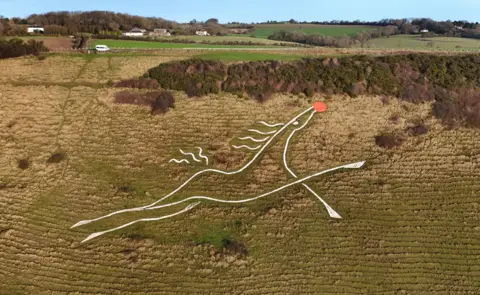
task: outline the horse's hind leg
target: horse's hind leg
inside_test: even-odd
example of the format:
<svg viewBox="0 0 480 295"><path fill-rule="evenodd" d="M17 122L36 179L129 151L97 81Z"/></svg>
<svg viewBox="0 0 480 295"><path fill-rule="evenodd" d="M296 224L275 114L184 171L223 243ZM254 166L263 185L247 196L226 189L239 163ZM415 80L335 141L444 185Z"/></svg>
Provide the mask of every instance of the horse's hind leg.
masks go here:
<svg viewBox="0 0 480 295"><path fill-rule="evenodd" d="M92 239L100 236L104 234L118 230L129 226L139 222L156 221L169 218L186 212L192 209L201 203L200 201L193 203L188 205L188 206L181 210L172 214L151 218L144 218L133 221L114 228L103 231L90 234L87 238L82 241L81 243L83 243Z"/></svg>

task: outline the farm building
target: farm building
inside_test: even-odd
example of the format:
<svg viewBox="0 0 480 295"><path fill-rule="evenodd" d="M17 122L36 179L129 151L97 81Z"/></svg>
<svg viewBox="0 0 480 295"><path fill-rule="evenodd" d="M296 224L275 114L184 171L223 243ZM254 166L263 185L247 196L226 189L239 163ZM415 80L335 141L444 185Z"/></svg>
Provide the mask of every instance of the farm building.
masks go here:
<svg viewBox="0 0 480 295"><path fill-rule="evenodd" d="M123 36L135 37L139 37L144 36L145 32L146 34L146 29L134 28L132 30L128 31L122 33Z"/></svg>
<svg viewBox="0 0 480 295"><path fill-rule="evenodd" d="M196 35L201 36L210 36L210 34L205 30L198 30L200 31L196 31Z"/></svg>
<svg viewBox="0 0 480 295"><path fill-rule="evenodd" d="M44 33L44 28L40 26L30 26L27 28L27 32L30 33Z"/></svg>
<svg viewBox="0 0 480 295"><path fill-rule="evenodd" d="M155 29L152 31L148 32L148 35L151 36L171 36L171 32L167 29Z"/></svg>

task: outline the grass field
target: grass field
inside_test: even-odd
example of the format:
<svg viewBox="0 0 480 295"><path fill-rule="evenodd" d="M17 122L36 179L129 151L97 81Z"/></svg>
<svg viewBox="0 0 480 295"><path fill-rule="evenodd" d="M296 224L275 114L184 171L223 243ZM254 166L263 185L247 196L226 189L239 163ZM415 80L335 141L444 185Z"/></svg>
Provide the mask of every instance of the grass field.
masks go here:
<svg viewBox="0 0 480 295"><path fill-rule="evenodd" d="M221 45L193 43L189 44L179 43L173 43L151 42L145 41L123 40L94 40L90 45L91 48L99 44L106 45L111 48L128 48L132 49L139 48L137 49L148 48L173 48L177 49L186 48L235 48L242 48L263 47L261 46L247 46L239 45L241 46L233 45ZM268 47L268 44L263 45Z"/></svg>
<svg viewBox="0 0 480 295"><path fill-rule="evenodd" d="M308 182L344 219L330 219L320 202L299 186L246 205L221 205L204 202L187 214L168 220L135 225L84 244L78 243L90 233L134 219L140 215L120 216L83 227L69 229L80 220L99 216L114 210L147 204L166 194L203 166L199 164L188 166L169 164L168 159L181 156L178 150L202 146L211 161L210 168L233 170L252 157L252 152L230 148L258 121L284 122L312 104L304 98L281 94L262 104L226 94L190 99L183 93L175 93L176 108L164 115L152 116L146 107L113 104L115 94L120 89L91 87L88 83L103 83L138 76L159 63L184 58L175 51L171 56L107 56L100 58L54 55L42 61L32 58L0 60L0 68L9 69L8 75L0 75L0 203L0 293L5 294L273 294L416 294L476 294L480 288L480 216L479 212L480 170L479 130L463 128L447 130L431 116L431 104L415 104L377 97L328 97L328 112L315 115L310 125L293 138L287 157L290 166L301 176L338 165L364 160L368 163L362 169L331 174ZM200 194L232 199L252 196L291 181L281 164L285 137L281 137L255 165L240 175L227 177L210 174L191 184L182 196ZM375 145L374 135L399 131L421 120L430 130L425 136L408 137L402 147L386 150ZM248 251L220 250L225 240L234 241ZM64 159L56 163L48 160L55 153L64 154ZM155 217L167 213L161 210L140 216ZM27 160L29 165L19 168L19 160Z"/></svg>
<svg viewBox="0 0 480 295"><path fill-rule="evenodd" d="M434 49L447 50L480 50L480 40L470 39L464 38L444 37L422 38L418 35L399 35L388 38L383 38L373 39L368 42L366 46L370 48L404 49L429 49L436 50Z"/></svg>
<svg viewBox="0 0 480 295"><path fill-rule="evenodd" d="M252 33L258 38L266 38L270 35L277 31L296 31L303 32L307 34L323 35L328 36L343 36L345 35L352 36L359 32L373 30L375 29L375 27L353 26L334 26L316 25L288 24L266 24L264 25L259 25L255 26L255 31Z"/></svg>
<svg viewBox="0 0 480 295"><path fill-rule="evenodd" d="M283 42L261 38L252 38L248 33L244 35L216 36L183 36L167 37L173 39L178 38L192 40L198 42L206 41L213 42L236 42L234 41L243 42L247 42L260 43L270 45L281 43L289 43L287 42Z"/></svg>

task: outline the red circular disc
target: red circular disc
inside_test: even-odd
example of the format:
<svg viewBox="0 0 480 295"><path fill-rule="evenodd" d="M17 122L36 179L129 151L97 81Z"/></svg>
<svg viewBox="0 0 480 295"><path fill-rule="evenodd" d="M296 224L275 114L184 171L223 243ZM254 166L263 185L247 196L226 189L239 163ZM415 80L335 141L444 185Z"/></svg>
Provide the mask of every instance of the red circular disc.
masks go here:
<svg viewBox="0 0 480 295"><path fill-rule="evenodd" d="M313 108L318 112L322 112L326 111L327 107L325 103L323 102L318 101L313 104Z"/></svg>

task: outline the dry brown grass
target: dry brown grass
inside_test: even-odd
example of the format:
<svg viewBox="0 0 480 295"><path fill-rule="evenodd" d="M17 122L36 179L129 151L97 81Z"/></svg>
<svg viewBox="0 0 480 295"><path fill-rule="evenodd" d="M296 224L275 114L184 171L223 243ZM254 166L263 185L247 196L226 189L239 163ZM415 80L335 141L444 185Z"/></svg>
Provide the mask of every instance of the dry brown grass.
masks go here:
<svg viewBox="0 0 480 295"><path fill-rule="evenodd" d="M385 105L380 97L331 97L327 102L330 110L314 117L311 123L294 138L288 157L289 164L301 177L324 168L359 160L368 160L365 168L333 174L309 182L331 206L343 216L342 220L331 220L320 203L299 186L255 203L238 206L222 206L204 203L188 214L172 220L141 224L84 244L78 243L91 232L130 220L137 215L124 216L73 230L68 229L75 222L122 208L147 204L168 192L201 167L167 164L169 158L180 156L178 150L201 145L213 161L213 167L239 167L252 153L232 150L230 145L258 120L283 122L311 104L294 96L276 96L262 104L224 94L189 100L184 94L176 93L176 108L161 116L151 116L149 110L136 106L114 104L114 96L120 90L108 88L41 86L11 86L0 80L0 93L0 248L0 293L11 294L315 294L475 294L480 288L480 257L478 192L480 188L480 154L478 148L479 130L461 128L446 132L441 124L430 116L431 104L415 105L393 99ZM252 196L290 181L281 165L283 137L254 167L238 177L206 176L188 186L184 196L196 193L231 199ZM407 137L402 146L388 151L376 146L374 135L401 132L417 121L422 121L430 131L419 137ZM219 250L208 244L196 245L200 236L228 231L242 247ZM151 62L126 59L120 69L102 79L129 78ZM65 73L89 82L99 78L89 63L81 73L82 63L75 69L66 67ZM0 65L16 66L14 79L21 79L22 70L33 66L24 59L1 61ZM58 164L46 164L47 160L59 150L69 156ZM53 81L63 75L42 68L46 76L39 75L38 79ZM17 159L29 159L30 167L25 170L17 169ZM390 120L394 115L401 119L395 124ZM165 212L152 212L151 217Z"/></svg>

